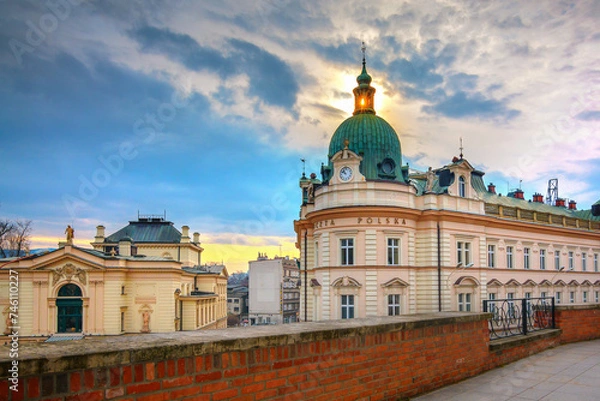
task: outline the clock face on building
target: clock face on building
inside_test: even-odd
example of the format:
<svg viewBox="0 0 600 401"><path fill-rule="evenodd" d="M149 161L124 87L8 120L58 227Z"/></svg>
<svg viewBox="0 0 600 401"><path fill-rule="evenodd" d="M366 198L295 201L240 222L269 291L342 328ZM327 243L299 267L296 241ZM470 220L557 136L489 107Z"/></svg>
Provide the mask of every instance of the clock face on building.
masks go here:
<svg viewBox="0 0 600 401"><path fill-rule="evenodd" d="M349 167L347 166L343 166L345 167L342 167L339 173L339 176L342 181L348 181L352 178L353 174L353 170Z"/></svg>

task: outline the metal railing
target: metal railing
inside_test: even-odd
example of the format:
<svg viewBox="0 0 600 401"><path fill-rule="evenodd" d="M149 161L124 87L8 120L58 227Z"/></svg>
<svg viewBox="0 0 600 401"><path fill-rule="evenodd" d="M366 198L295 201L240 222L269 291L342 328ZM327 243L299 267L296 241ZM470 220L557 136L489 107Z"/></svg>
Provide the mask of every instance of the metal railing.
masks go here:
<svg viewBox="0 0 600 401"><path fill-rule="evenodd" d="M494 314L489 321L490 340L517 335L527 335L529 332L541 330L555 328L555 306L553 297L547 297L543 298L503 299L483 300L483 311Z"/></svg>

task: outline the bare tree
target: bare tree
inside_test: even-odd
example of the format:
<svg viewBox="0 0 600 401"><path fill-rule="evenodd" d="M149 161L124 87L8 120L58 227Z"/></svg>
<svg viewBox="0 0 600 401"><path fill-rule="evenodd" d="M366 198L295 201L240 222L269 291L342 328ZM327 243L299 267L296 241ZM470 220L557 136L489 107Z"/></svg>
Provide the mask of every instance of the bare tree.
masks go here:
<svg viewBox="0 0 600 401"><path fill-rule="evenodd" d="M18 256L29 251L30 243L30 237L32 229L32 224L31 220L18 220L12 221L8 219L0 220L0 257Z"/></svg>

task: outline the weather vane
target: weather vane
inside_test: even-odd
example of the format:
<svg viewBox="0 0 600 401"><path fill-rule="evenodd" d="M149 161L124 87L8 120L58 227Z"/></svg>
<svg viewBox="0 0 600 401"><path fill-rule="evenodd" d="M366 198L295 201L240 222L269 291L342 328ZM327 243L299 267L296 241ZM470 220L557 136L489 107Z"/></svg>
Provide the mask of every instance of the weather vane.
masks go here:
<svg viewBox="0 0 600 401"><path fill-rule="evenodd" d="M460 137L460 158L462 161L463 157L463 144L462 137Z"/></svg>
<svg viewBox="0 0 600 401"><path fill-rule="evenodd" d="M305 178L305 159L303 158L302 157L301 161L303 164L303 170L302 177Z"/></svg>

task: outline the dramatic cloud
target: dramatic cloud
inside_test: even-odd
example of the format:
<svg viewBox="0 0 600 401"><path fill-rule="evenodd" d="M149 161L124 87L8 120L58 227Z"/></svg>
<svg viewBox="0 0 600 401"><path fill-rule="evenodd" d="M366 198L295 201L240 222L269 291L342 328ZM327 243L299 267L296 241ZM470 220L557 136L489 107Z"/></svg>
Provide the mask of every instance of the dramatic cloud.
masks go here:
<svg viewBox="0 0 600 401"><path fill-rule="evenodd" d="M0 1L0 152L3 174L0 180L0 216L34 219L35 236L43 246L52 246L67 224L75 225L80 238L93 237L96 223L115 231L137 214L165 211L178 227L186 223L204 235L209 261L229 260L235 265L229 270L246 269L246 261L260 252L279 253L277 242L283 243L283 252L294 255L293 221L297 216L300 199L298 181L305 158L307 172L319 172L333 131L354 111L352 91L361 67L361 42L366 42L366 63L376 89L376 111L398 131L404 158L415 169L440 166L457 154L461 137L466 157L501 188L521 184L526 192L544 192L548 178L559 177L562 196L577 199L579 208L586 208L600 197L598 179L592 172L598 170L600 107L600 65L597 58L599 1L589 0L575 2L469 1L439 0L392 2L386 1L303 2L258 0L254 2L124 1L83 2L60 11L49 2Z"/></svg>
<svg viewBox="0 0 600 401"><path fill-rule="evenodd" d="M168 29L160 29L153 27L144 27L132 32L132 36L141 44L143 51L161 53L181 63L191 70L207 70L217 73L223 80L239 74L245 74L249 77L250 94L258 97L269 104L286 108L292 108L295 104L299 88L291 68L286 63L276 56L251 43L236 39L227 39L226 43L230 46L225 57L221 52L211 48L200 46L198 42L188 35L175 33Z"/></svg>

